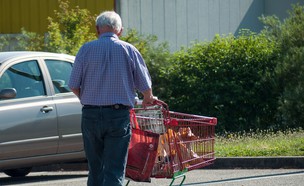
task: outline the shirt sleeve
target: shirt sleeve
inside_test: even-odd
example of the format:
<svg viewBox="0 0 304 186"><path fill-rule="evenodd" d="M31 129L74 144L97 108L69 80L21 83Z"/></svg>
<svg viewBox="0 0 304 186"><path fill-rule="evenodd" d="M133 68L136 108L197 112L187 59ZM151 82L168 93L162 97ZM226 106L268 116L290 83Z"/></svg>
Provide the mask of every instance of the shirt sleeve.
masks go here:
<svg viewBox="0 0 304 186"><path fill-rule="evenodd" d="M71 88L80 88L81 86L82 75L83 71L83 67L85 50L85 45L81 47L76 56L73 66L72 71L70 77L68 86Z"/></svg>
<svg viewBox="0 0 304 186"><path fill-rule="evenodd" d="M135 64L134 77L135 88L141 92L143 92L149 89L151 89L152 85L151 77L149 73L148 69L144 61L144 60L138 50L135 49L133 52L133 59Z"/></svg>

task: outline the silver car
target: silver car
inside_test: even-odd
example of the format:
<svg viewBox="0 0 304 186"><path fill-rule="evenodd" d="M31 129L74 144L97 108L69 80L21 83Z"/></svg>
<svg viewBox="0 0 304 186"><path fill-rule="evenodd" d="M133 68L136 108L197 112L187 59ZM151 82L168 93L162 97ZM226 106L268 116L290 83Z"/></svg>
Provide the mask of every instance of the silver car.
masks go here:
<svg viewBox="0 0 304 186"><path fill-rule="evenodd" d="M71 91L67 85L74 61L74 56L60 54L41 52L0 52L0 170L11 176L25 176L31 171L31 167L41 165L72 161L85 160L81 131L81 105L78 99Z"/></svg>

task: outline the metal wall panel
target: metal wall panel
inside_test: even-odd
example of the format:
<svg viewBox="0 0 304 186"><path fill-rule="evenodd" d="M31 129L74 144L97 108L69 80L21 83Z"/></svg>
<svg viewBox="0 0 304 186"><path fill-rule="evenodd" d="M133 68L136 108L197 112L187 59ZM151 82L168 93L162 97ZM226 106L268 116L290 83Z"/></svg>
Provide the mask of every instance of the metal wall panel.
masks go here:
<svg viewBox="0 0 304 186"><path fill-rule="evenodd" d="M295 4L299 3L300 5L304 5L304 0L267 0L265 3L265 15L272 16L270 15L275 15L282 20L286 17L288 16L288 12L285 10L291 10L292 8L291 4Z"/></svg>
<svg viewBox="0 0 304 186"><path fill-rule="evenodd" d="M142 16L140 18L141 28L141 32L148 33L152 33L153 27L152 11L151 6L152 8L152 1L154 0L145 0L148 2L144 3L141 3L140 8L141 14Z"/></svg>
<svg viewBox="0 0 304 186"><path fill-rule="evenodd" d="M165 16L164 12L170 10L170 7L167 7L166 11L165 8L164 0L153 0L152 8L152 12L153 26L152 24L153 31L151 34L157 35L160 40L165 40L168 38L165 38ZM129 18L131 18L135 16L135 15L130 16L129 14ZM143 3L146 1L142 1ZM123 18L122 18L123 20L125 19ZM135 26L137 26L136 24Z"/></svg>
<svg viewBox="0 0 304 186"><path fill-rule="evenodd" d="M165 17L164 24L164 36L169 43L171 43L171 47L175 48L176 47L177 35L178 30L177 29L177 16L176 5L175 0L166 0L164 3L164 7L170 7L166 9L164 9L164 19Z"/></svg>
<svg viewBox="0 0 304 186"><path fill-rule="evenodd" d="M158 36L159 41L166 41L169 43L171 51L179 50L183 46L189 46L196 41L209 41L213 39L216 34L225 35L231 34L236 35L238 34L240 29L249 29L253 31L258 32L264 27L258 18L264 14L277 13L282 11L286 12L287 7L286 4L290 4L296 2L303 2L304 0L219 0L116 0L119 4L122 19L124 27L135 29L142 34L152 34Z"/></svg>
<svg viewBox="0 0 304 186"><path fill-rule="evenodd" d="M207 28L209 28L208 35L204 36L207 40L211 40L215 35L220 33L220 1L218 0L213 0L215 1L209 0L208 1L204 1L209 4L208 9L209 14L208 15L208 19L209 25L206 25Z"/></svg>
<svg viewBox="0 0 304 186"><path fill-rule="evenodd" d="M188 40L187 36L188 34L187 31L189 30L184 28L187 27L188 27L187 20L187 16L185 7L187 6L187 2L184 0L177 0L176 3L176 20L179 20L177 21L176 22L176 42L175 46L176 48L178 47L187 46L188 44ZM170 43L170 45L173 45L172 48L174 48L174 46L173 44ZM174 29L173 27L172 29Z"/></svg>
<svg viewBox="0 0 304 186"><path fill-rule="evenodd" d="M54 10L57 9L58 11L58 0L0 0L0 34L11 34L20 33L21 28L24 27L27 31L36 32L42 34L46 32L48 23L47 17L54 17ZM114 10L114 0L89 0L91 1L83 0L69 0L70 4L70 8L77 6L88 9L92 15L96 15L105 10ZM91 21L94 22L94 20Z"/></svg>
<svg viewBox="0 0 304 186"><path fill-rule="evenodd" d="M187 25L186 29L188 29L187 33L187 37L188 43L191 42L189 43L193 42L198 39L199 34L200 35L199 31L199 27L201 19L201 17L199 17L199 12L201 12L201 10L198 5L199 5L199 0L187 0L187 4L185 8L187 20L186 21Z"/></svg>

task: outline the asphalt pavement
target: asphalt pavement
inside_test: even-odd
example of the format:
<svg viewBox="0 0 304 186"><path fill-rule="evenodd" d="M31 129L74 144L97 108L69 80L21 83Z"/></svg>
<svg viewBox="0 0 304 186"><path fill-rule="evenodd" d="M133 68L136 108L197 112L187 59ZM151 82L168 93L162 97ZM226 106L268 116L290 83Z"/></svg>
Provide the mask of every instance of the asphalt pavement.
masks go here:
<svg viewBox="0 0 304 186"><path fill-rule="evenodd" d="M185 173L186 178L182 186L298 186L303 185L304 179L304 169L199 169L197 170L193 170ZM50 172L34 172L23 178L11 178L0 172L0 185L3 186L85 186L87 181L88 171L52 171ZM173 179L157 178L152 178L150 182L137 182L131 181L128 186L169 186ZM176 178L172 185L176 186L180 185L182 178Z"/></svg>
<svg viewBox="0 0 304 186"><path fill-rule="evenodd" d="M295 157L293 156L287 157L234 157L216 158L215 163L203 168L205 169L304 169L304 156ZM79 170L77 171L83 170L87 170L87 164L84 162L70 162L72 163L67 163L44 166L36 167L32 171L53 171L64 170L68 171Z"/></svg>
<svg viewBox="0 0 304 186"><path fill-rule="evenodd" d="M185 174L186 178L183 185L188 186L201 186L205 185L220 186L266 186L286 186L284 185L295 186L303 185L304 181L304 156L299 157L241 157L217 158L213 165L210 165L201 169L190 171ZM67 163L36 167L33 170L29 175L23 178L11 178L3 173L0 173L0 185L37 186L82 186L86 185L87 177L88 176L87 165L85 162L79 163ZM152 178L150 183L130 181L129 186L167 186L171 184L172 179L156 178ZM177 178L172 186L178 186L181 178Z"/></svg>

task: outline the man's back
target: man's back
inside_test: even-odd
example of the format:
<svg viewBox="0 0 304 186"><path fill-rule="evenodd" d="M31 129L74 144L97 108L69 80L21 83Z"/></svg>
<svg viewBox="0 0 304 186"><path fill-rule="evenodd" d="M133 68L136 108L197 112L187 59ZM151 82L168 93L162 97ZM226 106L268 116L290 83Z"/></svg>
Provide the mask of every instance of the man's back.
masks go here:
<svg viewBox="0 0 304 186"><path fill-rule="evenodd" d="M150 78L147 68L140 54L135 47L130 44L120 40L118 38L114 33L105 33L100 36L98 40L95 40L84 45L80 50L76 57L75 66L74 68L81 68L82 77L81 102L85 105L112 105L118 103L126 105L133 106L133 102L135 95L135 89L139 89L141 91L148 89L151 85L151 81L147 82Z"/></svg>

